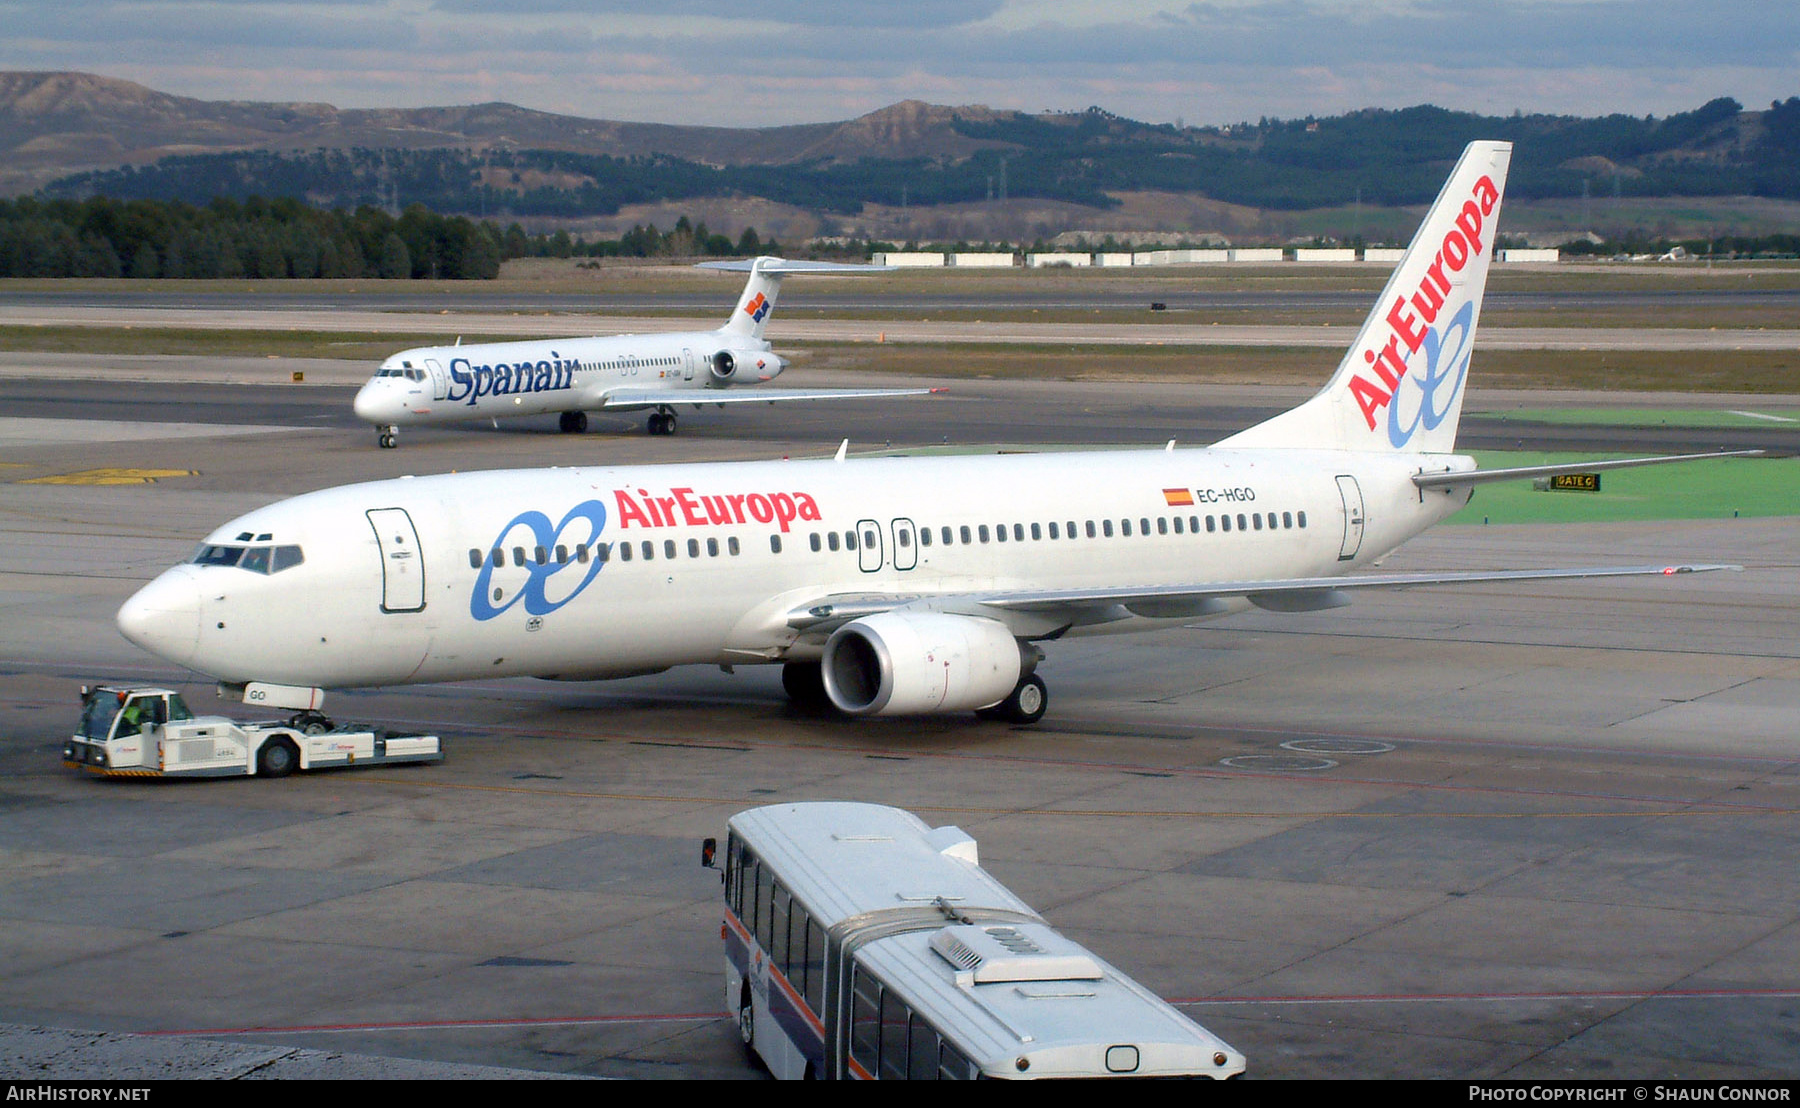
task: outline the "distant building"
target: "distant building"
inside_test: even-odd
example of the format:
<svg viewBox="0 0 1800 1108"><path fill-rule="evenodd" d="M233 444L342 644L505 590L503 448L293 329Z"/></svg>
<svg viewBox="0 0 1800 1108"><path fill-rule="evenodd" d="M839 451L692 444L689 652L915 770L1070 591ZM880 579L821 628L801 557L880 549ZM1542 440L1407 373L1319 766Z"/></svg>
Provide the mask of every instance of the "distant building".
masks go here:
<svg viewBox="0 0 1800 1108"><path fill-rule="evenodd" d="M945 266L945 255L940 253L918 252L877 252L872 255L872 264L903 268L932 268Z"/></svg>
<svg viewBox="0 0 1800 1108"><path fill-rule="evenodd" d="M965 252L947 254L947 264L952 267L975 268L1001 268L1012 267L1017 263L1013 252Z"/></svg>
<svg viewBox="0 0 1800 1108"><path fill-rule="evenodd" d="M1557 262L1560 258L1559 250L1552 248L1510 248L1499 251L1499 261L1506 263L1543 262Z"/></svg>
<svg viewBox="0 0 1800 1108"><path fill-rule="evenodd" d="M1131 267L1134 263L1134 256L1128 252L1103 252L1094 255L1094 265L1102 267Z"/></svg>
<svg viewBox="0 0 1800 1108"><path fill-rule="evenodd" d="M1363 262L1390 264L1395 264L1402 260L1405 254L1405 248L1366 247L1363 251L1362 258Z"/></svg>
<svg viewBox="0 0 1800 1108"><path fill-rule="evenodd" d="M1092 255L1085 253L1054 252L1050 253L1033 253L1026 256L1026 265L1034 268L1055 267L1089 267L1092 263Z"/></svg>
<svg viewBox="0 0 1800 1108"><path fill-rule="evenodd" d="M1357 260L1356 251L1352 248L1295 248L1295 260L1301 262L1353 262Z"/></svg>
<svg viewBox="0 0 1800 1108"><path fill-rule="evenodd" d="M1284 254L1282 248L1236 248L1229 251L1229 260L1233 262L1253 262L1257 263L1280 262L1284 260Z"/></svg>

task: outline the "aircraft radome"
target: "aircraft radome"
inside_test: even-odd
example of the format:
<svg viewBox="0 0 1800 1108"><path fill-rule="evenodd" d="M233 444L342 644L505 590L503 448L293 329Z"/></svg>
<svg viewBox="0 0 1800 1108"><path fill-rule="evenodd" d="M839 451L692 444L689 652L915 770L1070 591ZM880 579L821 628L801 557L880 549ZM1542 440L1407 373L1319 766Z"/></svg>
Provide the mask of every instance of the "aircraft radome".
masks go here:
<svg viewBox="0 0 1800 1108"><path fill-rule="evenodd" d="M1471 573L1368 574L1368 564L1462 508L1478 483L1673 459L1639 459L1482 472L1453 450L1511 149L1501 141L1468 146L1333 378L1306 403L1209 447L1002 455L817 460L520 470L404 478L326 489L255 510L215 530L190 562L167 570L122 606L117 623L129 640L270 705L307 707L322 689L519 676L576 681L639 674L681 665L782 664L789 694L859 716L976 711L1030 723L1044 714L1043 643L1228 615L1252 607L1288 612L1340 607L1361 589L1511 580L1674 574L1719 566L1622 566Z"/></svg>
<svg viewBox="0 0 1800 1108"><path fill-rule="evenodd" d="M417 348L391 355L356 395L352 407L359 418L378 427L381 447L396 447L400 427L559 413L562 432L584 432L589 411L651 411L647 426L653 436L676 433L676 404L706 405L881 398L929 394L937 389L757 389L780 374L786 363L762 336L784 277L797 274L844 275L883 272L885 267L779 259L765 256L746 261L700 263L701 268L750 273L743 292L728 321L713 331L654 333Z"/></svg>

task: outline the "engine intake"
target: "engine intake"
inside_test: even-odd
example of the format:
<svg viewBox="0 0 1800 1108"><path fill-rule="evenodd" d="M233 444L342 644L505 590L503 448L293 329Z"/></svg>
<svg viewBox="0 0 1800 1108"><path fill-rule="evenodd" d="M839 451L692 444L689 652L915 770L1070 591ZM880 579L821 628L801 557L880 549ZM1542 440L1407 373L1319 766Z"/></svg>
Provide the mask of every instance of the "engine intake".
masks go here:
<svg viewBox="0 0 1800 1108"><path fill-rule="evenodd" d="M733 379L738 369L738 362L733 353L727 350L721 350L710 357L710 370L713 380L720 383L727 383Z"/></svg>
<svg viewBox="0 0 1800 1108"><path fill-rule="evenodd" d="M993 620L931 612L887 612L854 620L838 629L826 643L821 658L826 695L839 710L851 715L905 715L976 710L997 704L1011 694L1025 668L1021 646L1005 626Z"/></svg>

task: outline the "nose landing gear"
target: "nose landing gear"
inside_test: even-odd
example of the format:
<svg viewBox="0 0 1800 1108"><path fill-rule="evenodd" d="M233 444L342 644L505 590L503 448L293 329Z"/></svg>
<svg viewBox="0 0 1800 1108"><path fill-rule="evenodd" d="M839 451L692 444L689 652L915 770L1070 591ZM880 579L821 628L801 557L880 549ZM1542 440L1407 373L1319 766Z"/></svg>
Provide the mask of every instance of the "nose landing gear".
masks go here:
<svg viewBox="0 0 1800 1108"><path fill-rule="evenodd" d="M389 425L381 428L378 437L379 447L386 449L394 449L397 445L397 426Z"/></svg>

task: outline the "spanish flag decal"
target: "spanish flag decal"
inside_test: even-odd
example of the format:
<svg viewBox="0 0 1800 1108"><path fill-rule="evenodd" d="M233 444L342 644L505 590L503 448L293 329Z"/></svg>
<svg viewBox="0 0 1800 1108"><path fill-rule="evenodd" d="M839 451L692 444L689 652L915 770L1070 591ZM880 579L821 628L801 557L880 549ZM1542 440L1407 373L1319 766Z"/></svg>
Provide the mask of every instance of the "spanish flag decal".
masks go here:
<svg viewBox="0 0 1800 1108"><path fill-rule="evenodd" d="M1193 506L1195 502L1190 490L1183 488L1164 488L1163 493L1168 507L1182 507Z"/></svg>

